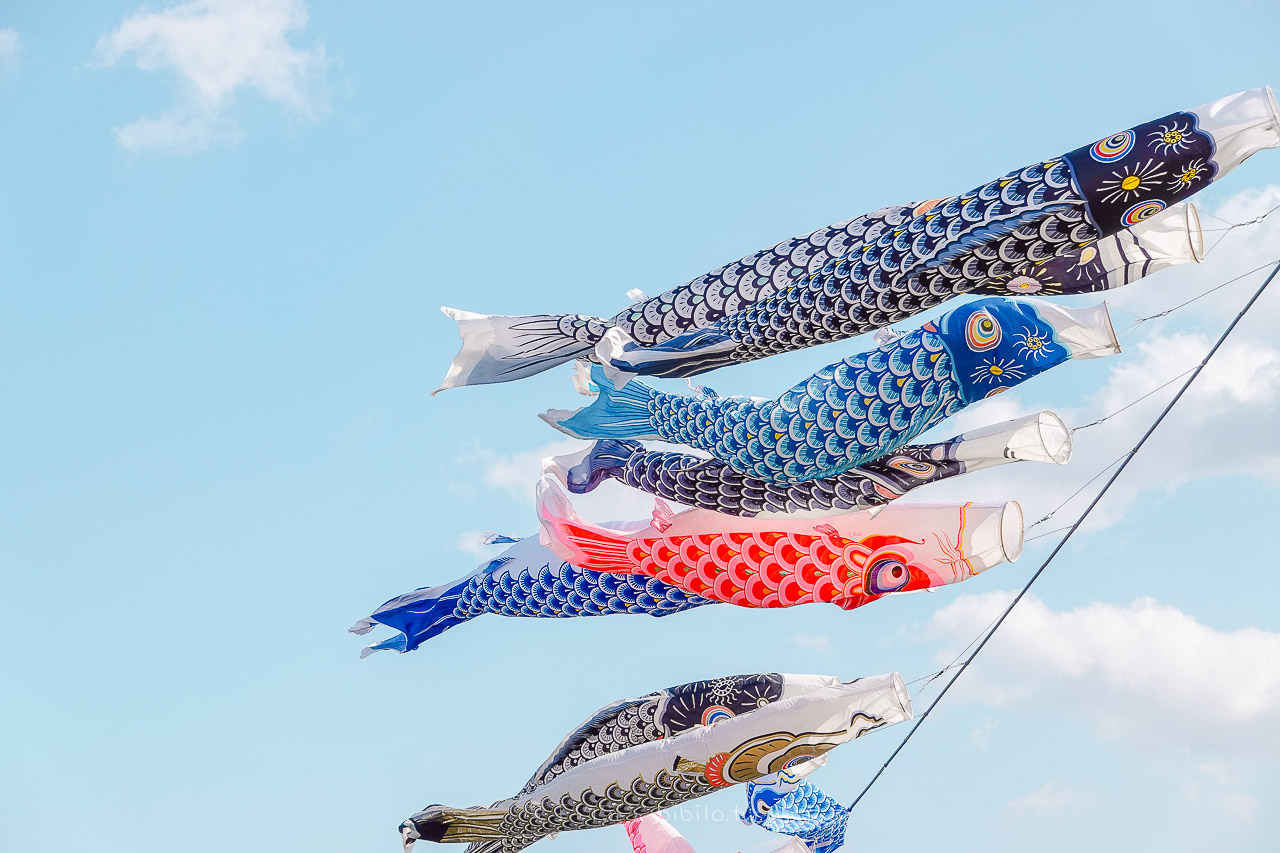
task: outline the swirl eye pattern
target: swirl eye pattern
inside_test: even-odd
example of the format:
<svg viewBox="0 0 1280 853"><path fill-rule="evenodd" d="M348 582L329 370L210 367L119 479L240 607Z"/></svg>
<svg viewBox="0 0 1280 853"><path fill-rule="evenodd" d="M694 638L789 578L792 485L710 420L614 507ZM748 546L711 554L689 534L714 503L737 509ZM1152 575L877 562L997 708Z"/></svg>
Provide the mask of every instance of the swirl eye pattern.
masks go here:
<svg viewBox="0 0 1280 853"><path fill-rule="evenodd" d="M879 558L867 568L865 588L868 594L884 594L898 591L905 587L910 579L910 573L904 561L895 555Z"/></svg>
<svg viewBox="0 0 1280 853"><path fill-rule="evenodd" d="M1098 142L1090 148L1090 156L1099 163L1110 163L1122 158L1133 149L1136 139L1136 134L1131 130L1126 130Z"/></svg>
<svg viewBox="0 0 1280 853"><path fill-rule="evenodd" d="M970 316L966 324L966 340L970 348L974 351L979 352L987 350L999 344L1001 337L1000 327L988 311L980 310Z"/></svg>
<svg viewBox="0 0 1280 853"><path fill-rule="evenodd" d="M889 467L896 469L915 477L922 479L929 477L936 471L936 466L931 463L900 456L892 459L887 463Z"/></svg>
<svg viewBox="0 0 1280 853"><path fill-rule="evenodd" d="M1125 225L1135 225L1163 211L1166 207L1166 202L1156 199L1135 204L1126 210L1122 216L1122 220Z"/></svg>

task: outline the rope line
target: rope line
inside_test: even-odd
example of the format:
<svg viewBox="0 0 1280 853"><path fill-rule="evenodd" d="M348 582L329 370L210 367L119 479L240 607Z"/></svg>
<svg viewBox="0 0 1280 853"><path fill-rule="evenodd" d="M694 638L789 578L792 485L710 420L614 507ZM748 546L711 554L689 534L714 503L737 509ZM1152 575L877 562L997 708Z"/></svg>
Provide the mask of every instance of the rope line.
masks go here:
<svg viewBox="0 0 1280 853"><path fill-rule="evenodd" d="M1195 367L1193 366L1122 407L1093 421L1076 427L1070 430L1073 434L1077 432L1100 424L1116 416L1162 390L1193 371Z"/></svg>
<svg viewBox="0 0 1280 853"><path fill-rule="evenodd" d="M1208 229L1215 231L1221 230L1221 235L1205 252L1206 258L1227 237L1229 233L1237 228L1244 227L1260 223L1277 210L1280 210L1280 205L1277 205L1259 216L1247 221L1238 223L1227 223L1229 227L1222 229ZM1204 211L1206 215L1225 223L1226 221L1214 215Z"/></svg>
<svg viewBox="0 0 1280 853"><path fill-rule="evenodd" d="M1122 461L1130 454L1127 452L1101 469L1067 498L1056 507L1048 513L1028 526L1027 530L1032 529L1038 525L1050 519L1059 511L1085 490L1085 489L1109 470Z"/></svg>
<svg viewBox="0 0 1280 853"><path fill-rule="evenodd" d="M1145 322L1155 319L1162 318L1244 278L1280 262L1280 259L1273 259L1217 285L1177 305L1154 314L1140 318L1123 330L1127 331Z"/></svg>
<svg viewBox="0 0 1280 853"><path fill-rule="evenodd" d="M845 811L852 812L870 790L973 661L999 629L1009 615L1080 527L1152 435L1192 385L1209 362L1280 271L1280 262L1275 267L1219 337L1213 346L1181 388L1135 445L1123 458L1122 462L1023 587L1001 614L973 651L958 668L956 673L924 712L916 720L913 726L877 772Z"/></svg>

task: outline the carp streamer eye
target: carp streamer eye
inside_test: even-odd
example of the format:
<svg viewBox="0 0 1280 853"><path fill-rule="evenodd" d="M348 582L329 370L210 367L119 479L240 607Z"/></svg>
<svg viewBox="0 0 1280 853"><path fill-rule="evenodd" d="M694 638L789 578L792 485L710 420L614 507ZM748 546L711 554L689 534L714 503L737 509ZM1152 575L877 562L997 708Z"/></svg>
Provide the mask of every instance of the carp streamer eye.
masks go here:
<svg viewBox="0 0 1280 853"><path fill-rule="evenodd" d="M910 574L904 562L899 557L884 557L875 561L867 570L865 589L870 594L884 594L898 591L905 587L910 579Z"/></svg>
<svg viewBox="0 0 1280 853"><path fill-rule="evenodd" d="M978 352L987 350L995 346L1000 342L1001 336L1000 328L993 317L985 310L980 310L972 315L968 320L966 326L966 341L971 349Z"/></svg>
<svg viewBox="0 0 1280 853"><path fill-rule="evenodd" d="M923 479L932 475L936 470L936 466L930 463L899 456L892 459L887 463L890 467L904 472L917 478Z"/></svg>

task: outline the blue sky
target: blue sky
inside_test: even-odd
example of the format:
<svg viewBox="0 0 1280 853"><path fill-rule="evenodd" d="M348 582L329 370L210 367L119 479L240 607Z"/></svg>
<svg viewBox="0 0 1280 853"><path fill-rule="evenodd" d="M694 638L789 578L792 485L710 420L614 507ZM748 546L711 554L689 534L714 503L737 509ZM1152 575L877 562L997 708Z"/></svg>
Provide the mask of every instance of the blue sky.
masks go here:
<svg viewBox="0 0 1280 853"><path fill-rule="evenodd" d="M479 561L471 532L533 533L532 480L543 454L568 447L535 413L576 404L565 369L506 386L455 390L430 398L458 344L439 304L486 312L616 312L631 287L656 293L776 240L892 203L951 194L1149 118L1280 79L1274 48L1280 9L1267 3L892 4L347 4L294 0L139 5L13 3L0 13L0 104L8 155L1 159L5 475L0 648L10 696L0 709L0 849L41 853L79 845L97 851L397 851L397 823L427 802L484 803L514 791L567 729L608 700L690 680L747 671L923 675L956 655L1032 572L1052 539L1034 541L1020 562L932 595L906 596L851 613L817 606L769 613L710 608L665 619L476 620L407 655L356 659L362 642L344 629L391 595L462 575ZM1280 824L1280 645L1273 543L1280 418L1280 294L1268 295L1064 555L851 818L851 848L892 844L996 851L1106 849L1270 849ZM1257 275L1127 337L1120 357L1066 365L940 430L946 434L1048 405L1079 424L1126 403L1193 364L1259 280ZM1114 458L1157 412L1167 392L1081 435L1071 466L1013 466L949 483L921 499L1019 500L1036 519ZM1163 272L1113 295L1118 309L1146 316L1280 255L1280 225L1271 221L1232 233L1201 266ZM1280 203L1280 153L1263 152L1199 198L1209 212L1240 222ZM672 818L699 851L770 851L782 841L731 820L741 795L728 791ZM719 392L769 395L868 342L854 340L707 376ZM812 781L850 800L905 732L898 727L842 748ZM625 850L625 834L615 827L539 843L547 851ZM647 502L617 489L582 503L594 518L644 516Z"/></svg>

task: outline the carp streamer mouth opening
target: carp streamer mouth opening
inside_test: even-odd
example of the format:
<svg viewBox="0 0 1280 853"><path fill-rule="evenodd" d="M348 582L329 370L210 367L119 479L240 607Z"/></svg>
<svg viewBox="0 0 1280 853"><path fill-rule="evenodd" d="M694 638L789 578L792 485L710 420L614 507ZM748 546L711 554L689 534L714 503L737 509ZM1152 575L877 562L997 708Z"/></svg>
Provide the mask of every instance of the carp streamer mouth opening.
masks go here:
<svg viewBox="0 0 1280 853"><path fill-rule="evenodd" d="M1000 518L999 536L1001 548L1008 562L1016 562L1021 555L1023 549L1025 532L1023 512L1018 501L1009 501L1005 506Z"/></svg>
<svg viewBox="0 0 1280 853"><path fill-rule="evenodd" d="M1072 455L1073 445L1071 431L1061 417L1050 411L1045 411L1040 414L1037 424L1040 441L1045 454L1045 458L1059 465L1067 463Z"/></svg>
<svg viewBox="0 0 1280 853"><path fill-rule="evenodd" d="M1197 263L1203 262L1205 255L1204 233L1200 222L1198 210L1193 203L1187 203L1185 214L1188 239L1193 260Z"/></svg>

